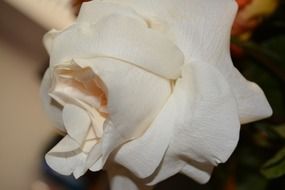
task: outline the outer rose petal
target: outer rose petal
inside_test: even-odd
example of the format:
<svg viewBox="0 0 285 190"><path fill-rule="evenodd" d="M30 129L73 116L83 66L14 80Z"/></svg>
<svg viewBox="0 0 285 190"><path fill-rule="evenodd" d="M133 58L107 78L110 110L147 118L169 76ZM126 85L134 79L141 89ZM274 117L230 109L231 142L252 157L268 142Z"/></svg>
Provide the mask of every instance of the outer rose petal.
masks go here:
<svg viewBox="0 0 285 190"><path fill-rule="evenodd" d="M83 151L86 149L86 142L80 144L72 137L66 135L59 143L46 154L45 158L48 165L54 170L63 175L68 175L73 174L75 178L78 178L84 174L88 169L92 168L96 164L97 171L103 169L103 164L100 159L101 155L101 143L92 142L92 148L88 153Z"/></svg>
<svg viewBox="0 0 285 190"><path fill-rule="evenodd" d="M49 32L44 35L43 39L44 45L48 53L50 54L52 49L54 39L56 36L56 35L60 33L60 32L54 29L50 30Z"/></svg>
<svg viewBox="0 0 285 190"><path fill-rule="evenodd" d="M157 174L153 176L153 181L149 184L154 184L180 171L186 174L204 184L208 180L212 169L211 165L215 166L220 163L226 161L236 146L239 136L239 121L236 102L229 85L226 80L216 68L210 65L200 62L196 62L191 64L186 64L183 70L182 78L178 80L174 91L178 90L181 91L180 98L178 95L176 101L180 106L179 114L175 115L175 128L172 140L160 168L158 169ZM193 166L184 166L188 164Z"/></svg>
<svg viewBox="0 0 285 190"><path fill-rule="evenodd" d="M108 102L107 108L109 116L107 121L105 121L105 125L104 134L102 138L103 147L102 148L104 161L111 152L116 148L130 140L140 137L148 128L151 123L155 118L166 102L171 93L171 85L169 81L165 79L122 61L110 58L98 58L92 59L76 59L74 61L82 67L90 67L101 79L105 84L107 88L108 94L107 98Z"/></svg>
<svg viewBox="0 0 285 190"><path fill-rule="evenodd" d="M148 71L169 79L176 79L180 74L180 69L184 62L184 58L182 52L167 38L156 31L152 30L147 27L147 23L142 21L141 18L137 19L128 16L112 15L111 16L105 17L95 24L89 23L79 23L74 25L63 32L56 37L53 42L53 47L51 51L51 66L64 63L74 58L107 57L113 57L135 65Z"/></svg>
<svg viewBox="0 0 285 190"><path fill-rule="evenodd" d="M59 173L63 175L69 175L73 173L77 176L77 170L79 171L80 170L81 171L84 166L84 161L85 163L86 156L81 150L77 142L67 135L52 149L47 153L45 157L46 161L51 168Z"/></svg>
<svg viewBox="0 0 285 190"><path fill-rule="evenodd" d="M190 75L183 76L182 74L182 78L177 81L173 91L167 102L163 108L152 123L149 128L144 134L144 135L126 144L119 149L115 156L115 161L121 164L130 170L136 175L141 178L145 178L151 175L157 167L158 167L173 136L174 130L185 123L190 126L192 115L194 101L195 86L191 82L192 80Z"/></svg>
<svg viewBox="0 0 285 190"><path fill-rule="evenodd" d="M64 124L66 128L67 132L71 138L72 138L80 144L84 141L87 135L88 131L88 130L90 127L91 121L89 116L87 112L79 107L76 106L71 104L66 104L64 107L62 116L63 118Z"/></svg>
<svg viewBox="0 0 285 190"><path fill-rule="evenodd" d="M268 117L272 115L272 110L261 88L256 84L252 82L246 80L239 72L239 71L234 68L233 71L232 75L229 79L230 85L234 86L232 88L235 94L239 107L238 106L239 111L239 115L241 124L243 124L251 122L262 119Z"/></svg>
<svg viewBox="0 0 285 190"><path fill-rule="evenodd" d="M214 167L214 166L209 164L203 163L202 164L200 163L191 162L191 164L187 164L187 162L185 165L181 170L180 172L187 176L191 177L191 178L200 183L205 183L209 180Z"/></svg>
<svg viewBox="0 0 285 190"><path fill-rule="evenodd" d="M90 169L92 171L97 171L102 169L103 168L102 155L102 147L101 143L98 143L92 148L88 155L86 160L85 167L86 170Z"/></svg>
<svg viewBox="0 0 285 190"><path fill-rule="evenodd" d="M106 0L104 1L120 4L131 7L148 20L150 24L158 22L162 24L165 29L163 35L168 35L171 40L180 48L184 55L186 61L197 60L202 60L203 62L215 65L227 79L234 92L238 105L239 114L241 123L246 123L270 116L272 111L263 92L256 84L248 82L233 66L229 50L231 27L234 20L237 9L236 1L230 0L176 0L174 4L172 0L142 0Z"/></svg>
<svg viewBox="0 0 285 190"><path fill-rule="evenodd" d="M41 86L40 88L40 92L43 104L43 106L49 117L53 122L57 128L58 128L62 131L65 131L65 127L63 123L62 116L62 106L52 99L49 95L49 90L51 86L52 81L51 78L51 74L49 69L47 69L42 80Z"/></svg>
<svg viewBox="0 0 285 190"><path fill-rule="evenodd" d="M77 18L77 22L87 23L86 22L92 23L96 23L100 22L100 20L111 15L118 15L130 17L145 24L145 22L144 18L139 15L139 14L129 7L116 4L112 3L108 3L100 1L92 1L88 2L85 2L81 7L80 12Z"/></svg>
<svg viewBox="0 0 285 190"><path fill-rule="evenodd" d="M116 153L114 160L127 168L132 172L139 178L145 178L151 175L159 165L163 157L168 146L173 133L173 129L175 125L175 116L181 111L177 111L180 109L178 105L173 97L177 94L174 90L175 95L171 95L168 101L164 107L160 112L147 130L142 136L127 143L120 148Z"/></svg>
<svg viewBox="0 0 285 190"><path fill-rule="evenodd" d="M237 8L237 6L234 0L177 0L174 4L173 0L143 0L145 1L137 0L104 0L104 2L110 2L132 8L141 15L148 21L150 26L157 21L164 25L165 31L160 35L166 35L181 49L187 61L193 60L202 60L207 63L211 63L217 65L224 65L221 67L231 67L231 65L225 65L219 60L223 60L225 56L229 56L228 51L229 53L229 40L232 22L233 22Z"/></svg>
<svg viewBox="0 0 285 190"><path fill-rule="evenodd" d="M111 189L116 190L149 190L153 189L153 187L145 185L143 180L141 179L136 178L135 176L126 169L121 166L118 165L113 163L108 168L108 177L109 175Z"/></svg>

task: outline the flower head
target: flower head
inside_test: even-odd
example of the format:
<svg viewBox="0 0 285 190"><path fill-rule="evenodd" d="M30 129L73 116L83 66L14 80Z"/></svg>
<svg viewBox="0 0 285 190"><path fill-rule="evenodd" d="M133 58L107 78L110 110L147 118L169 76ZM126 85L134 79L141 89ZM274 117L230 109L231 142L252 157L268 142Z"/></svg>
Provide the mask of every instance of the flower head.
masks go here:
<svg viewBox="0 0 285 190"><path fill-rule="evenodd" d="M80 176L88 169L95 171L103 168L108 158L125 167L148 184L155 184L179 172L183 173L201 183L208 181L213 167L227 160L236 146L239 136L240 124L250 122L270 116L272 111L261 89L255 84L246 80L233 66L229 52L229 42L232 24L237 7L233 0L181 0L177 1L169 0L119 0L106 0L84 3L77 20L72 26L63 31L51 31L45 37L45 43L50 55L50 67L43 81L42 90L46 107L61 125L67 134L60 143L47 154L46 159L51 167L62 174Z"/></svg>

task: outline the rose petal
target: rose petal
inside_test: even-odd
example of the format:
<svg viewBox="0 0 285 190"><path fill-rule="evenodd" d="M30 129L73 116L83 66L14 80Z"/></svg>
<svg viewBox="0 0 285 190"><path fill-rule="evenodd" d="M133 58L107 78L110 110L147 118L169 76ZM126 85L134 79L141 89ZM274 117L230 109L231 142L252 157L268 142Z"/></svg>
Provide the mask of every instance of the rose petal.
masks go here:
<svg viewBox="0 0 285 190"><path fill-rule="evenodd" d="M165 104L171 92L171 85L169 81L152 74L122 61L109 58L98 58L94 59L74 59L81 67L91 67L93 70L101 79L106 85L108 93L108 102L107 109L109 114L108 121L105 122L103 141L103 146L104 158L106 158L113 149L125 142L138 137L142 135Z"/></svg>
<svg viewBox="0 0 285 190"><path fill-rule="evenodd" d="M80 144L82 144L86 137L89 129L90 127L91 121L89 116L87 112L81 108L77 106L70 104L66 104L64 107L62 115L64 124L69 135L71 137L75 140Z"/></svg>
<svg viewBox="0 0 285 190"><path fill-rule="evenodd" d="M116 0L106 0L109 2L120 4L130 7L146 18L151 23L157 20L162 23L166 23L169 36L184 54L186 61L195 60L202 60L207 63L215 65L223 74L227 79L233 89L236 99L238 103L240 119L241 123L246 123L270 116L273 113L267 100L262 91L256 84L246 81L243 77L233 66L229 50L231 28L237 8L236 2L232 0L218 0L214 1L210 0L181 0L174 4L172 0L155 1L149 0L142 1L138 0L131 1L127 0L114 1Z"/></svg>
<svg viewBox="0 0 285 190"><path fill-rule="evenodd" d="M141 179L136 178L135 176L126 169L116 164L112 163L107 169L108 172L107 173L109 178L110 184L111 189L116 190L149 190L153 189L153 187L145 185L143 180Z"/></svg>
<svg viewBox="0 0 285 190"><path fill-rule="evenodd" d="M102 156L89 168L90 170L95 172L101 170L104 164L102 158Z"/></svg>
<svg viewBox="0 0 285 190"><path fill-rule="evenodd" d="M148 130L142 136L127 143L120 148L116 154L114 160L124 166L134 173L137 177L141 178L145 178L151 175L157 167L161 161L168 146L172 132L173 122L173 118L169 117L173 111L168 109L168 108L173 106L168 106L167 108L163 109L161 113L158 115L159 119L155 119Z"/></svg>
<svg viewBox="0 0 285 190"><path fill-rule="evenodd" d="M226 78L233 90L239 108L240 122L245 123L253 121L270 116L272 111L268 102L261 89L256 84L247 82L244 78L233 66L229 50L231 26L234 20L237 7L235 1L222 0L216 1L207 0L209 1L192 0L188 2L193 5L189 5L188 11L190 15L188 16L187 22L173 25L177 39L177 44L184 54L186 58L197 60L202 60L207 63L215 65L222 73ZM186 28L188 29L181 30L181 28Z"/></svg>
<svg viewBox="0 0 285 190"><path fill-rule="evenodd" d="M176 106L173 101L169 100L164 109L160 112L158 116L147 130L142 136L127 143L121 147L116 153L114 160L118 163L126 167L138 177L141 178L145 178L151 175L158 166L161 161L168 146L172 134L174 118L173 117L173 112L178 109L170 109Z"/></svg>
<svg viewBox="0 0 285 190"><path fill-rule="evenodd" d="M185 165L186 165L185 162L182 161L176 157L176 153L171 150L168 149L164 157L164 158L157 169L153 175L147 178L147 184L150 185L154 185L180 172Z"/></svg>
<svg viewBox="0 0 285 190"><path fill-rule="evenodd" d="M55 127L56 127L62 131L65 131L65 129L62 118L62 106L52 99L49 95L49 91L51 87L52 80L51 79L51 74L49 69L47 69L42 80L41 86L40 89L40 94L42 99L43 105L43 107L51 120L54 123Z"/></svg>
<svg viewBox="0 0 285 190"><path fill-rule="evenodd" d="M189 142L184 142L181 144L182 148L184 143L196 147L200 146L198 150L202 151L201 155L206 155L206 157L211 157L215 155L219 156L222 161L225 161L234 148L238 138L239 123L237 119L237 112L235 102L228 85L218 71L210 65L201 64L201 65L196 64L194 65L199 68L190 72L189 67L177 82L172 95L165 107L157 117L152 125L142 137L129 142L120 148L116 154L115 160L129 169L140 178L145 178L152 174L161 160L167 147L174 127L182 126L186 127L191 125L191 115L195 104L194 99L196 97L196 101L200 101L198 96L202 96L206 100L206 106L208 109L217 110L216 120L218 120L217 125L221 124L222 125L214 130L221 129L220 135L233 132L233 138L229 142L234 144L223 149L216 144L221 144L217 138L217 143L213 143L215 140L208 139L215 146L212 146L212 150L202 150L206 148L211 148L211 145L205 145L204 143L198 142L192 143L190 139ZM200 123L196 124L195 121L199 121L206 122L205 118L195 118L192 125L196 125L197 129L192 129L195 131L200 131L201 134L196 137L200 137L209 136L209 133L214 133L206 127L205 131L201 132L204 127ZM209 172L201 171L199 174L197 171L197 176L192 177L203 182L209 179ZM215 123L215 117L210 115L211 112L204 113L207 109L203 110L204 105L200 102L200 106L196 112L198 114L202 108L201 115L208 115L210 121ZM198 161L205 162L209 162L216 166L216 158L208 158L201 160ZM223 111L229 120L223 125L223 118L221 118ZM217 102L215 95L228 105L223 107L223 103ZM192 84L191 81L193 81L192 76L196 76L197 84ZM216 84L213 82L206 82L209 81L213 81L219 78L221 79ZM234 130L228 126L238 126ZM189 166L190 169L195 170L194 166ZM214 106L221 107L221 111ZM185 172L190 173L186 167ZM209 95L208 100L204 95ZM176 170L171 168L171 173ZM206 69L213 70L208 72L207 73ZM181 130L179 134L181 136L183 132ZM179 143L179 139L177 139L175 143ZM170 166L176 166L173 162ZM227 130L220 127L230 128ZM195 136L195 132L190 133ZM212 106L211 100L214 102ZM163 126L163 130L161 130L161 126ZM218 137L210 137L215 139ZM198 153L194 151L194 155ZM232 118L229 117L232 113ZM182 129L186 132L188 130ZM220 133L214 132L218 135ZM176 174L172 173L170 175Z"/></svg>
<svg viewBox="0 0 285 190"><path fill-rule="evenodd" d="M182 51L187 61L193 60L203 60L204 62L222 65L220 61L224 59L225 56L229 57L229 45L231 26L234 19L237 8L237 6L234 0L218 0L214 1L210 0L180 0L174 4L172 0L143 0L145 1L137 0L106 0L103 2L109 2L132 8L150 22L150 26L156 19L165 24L167 29L166 33L160 35L167 35Z"/></svg>
<svg viewBox="0 0 285 190"><path fill-rule="evenodd" d="M183 76L183 78L178 80L172 93L167 102L156 118L152 123L144 135L127 143L121 147L118 151L115 156L115 161L119 163L127 168L131 171L137 176L141 178L145 178L151 175L154 171L159 165L163 157L171 139L173 135L173 130L179 125L183 125L184 121L186 117L191 118L191 111L192 105L194 100L192 95L195 89L189 83L192 79L188 74L187 76Z"/></svg>
<svg viewBox="0 0 285 190"><path fill-rule="evenodd" d="M166 153L165 159L162 163L160 168L150 184L156 183L170 176L176 174L172 171L179 171L186 166L178 161L182 160L188 164L193 165L193 160L197 166L197 163L208 165L216 165L227 160L236 146L239 136L239 121L236 102L230 88L225 79L217 69L210 65L199 62L185 65L181 78L176 85L180 86L185 95L176 101L178 102L184 99L186 103L179 110L180 114L177 116L177 124L175 125L174 136ZM204 183L209 179L208 171L195 173L187 172L194 179L199 180L199 182ZM191 103L186 101L191 97L195 100Z"/></svg>
<svg viewBox="0 0 285 190"><path fill-rule="evenodd" d="M143 23L139 20L132 17L117 15L110 15L112 16L105 17L95 24L81 23L76 24L64 31L55 38L53 48L51 55L51 65L54 66L58 64L62 64L74 58L98 57L99 56L116 58L135 65L148 71L169 79L176 79L180 74L180 69L184 62L184 57L180 50L167 38L155 31L147 28L147 23Z"/></svg>
<svg viewBox="0 0 285 190"><path fill-rule="evenodd" d="M73 104L80 105L80 107L87 107L83 104L86 104L95 108L100 111L104 109L105 99L104 90L98 78L91 69L85 68L80 68L73 60L64 65L58 66L53 69L53 79L52 86L50 90L50 96L54 98L57 101L64 106L67 103Z"/></svg>
<svg viewBox="0 0 285 190"><path fill-rule="evenodd" d="M240 126L238 115L236 102L229 85L226 80L219 71L210 65L198 62L185 67L185 75L189 75L193 76L193 80L196 91L196 95L195 100L193 117L191 123L191 127L184 125L176 129L178 143L176 143L176 148L181 147L176 151L186 155L194 155L190 157L198 161L203 162L208 161L214 165L215 165L221 162L225 162L234 149L238 141ZM181 145L186 145L185 142L190 147L180 146Z"/></svg>
<svg viewBox="0 0 285 190"><path fill-rule="evenodd" d="M47 33L44 35L43 40L44 45L48 53L50 54L52 49L54 39L56 36L56 35L60 33L60 32L54 29L51 30Z"/></svg>
<svg viewBox="0 0 285 190"><path fill-rule="evenodd" d="M239 115L241 124L243 124L251 122L262 119L268 117L272 115L272 110L261 88L256 84L252 82L248 81L235 69L229 81L235 94L238 103Z"/></svg>
<svg viewBox="0 0 285 190"><path fill-rule="evenodd" d="M158 174L156 174L149 179L151 179L148 185L154 185L180 172L181 173L191 178L201 184L204 184L208 182L211 176L211 174L214 168L214 166L208 163L200 163L193 161L189 162L190 160L188 157L188 162L183 161L178 159L172 156L176 153L174 153L170 151L168 151L161 164L161 167L157 170L159 170Z"/></svg>
<svg viewBox="0 0 285 190"><path fill-rule="evenodd" d="M100 143L93 145L93 146L90 152L89 151L84 162L81 166L81 167L76 168L76 170L74 171L74 175L77 179L78 178L86 173L89 168L92 171L97 171L102 169L103 168L102 159L101 161L102 156L101 151L101 144Z"/></svg>
<svg viewBox="0 0 285 190"><path fill-rule="evenodd" d="M86 156L81 150L77 142L67 135L53 148L46 154L45 159L48 165L54 170L63 175L69 175L79 168L83 167L85 162Z"/></svg>
<svg viewBox="0 0 285 190"><path fill-rule="evenodd" d="M97 1L92 1L84 3L83 3L81 7L80 12L77 18L77 22L87 23L86 22L92 23L96 23L98 22L105 17L107 17L111 15L118 15L127 16L135 19L145 25L145 21L143 17L142 17L129 7L123 6L116 4Z"/></svg>
<svg viewBox="0 0 285 190"><path fill-rule="evenodd" d="M199 166L195 166L195 165L192 161L191 165L187 164L182 168L181 173L182 173L187 176L202 184L204 184L208 182L210 178L214 167L212 165L203 163L202 164L198 163L196 164Z"/></svg>
<svg viewBox="0 0 285 190"><path fill-rule="evenodd" d="M100 143L93 146L93 147L89 153L86 160L85 167L87 169L91 168L92 167L97 163L97 166L100 162L100 160L99 160L102 156L101 152L102 152L101 148L102 148ZM96 170L97 171L103 168L103 164L101 164L100 169ZM93 169L92 171L94 171Z"/></svg>

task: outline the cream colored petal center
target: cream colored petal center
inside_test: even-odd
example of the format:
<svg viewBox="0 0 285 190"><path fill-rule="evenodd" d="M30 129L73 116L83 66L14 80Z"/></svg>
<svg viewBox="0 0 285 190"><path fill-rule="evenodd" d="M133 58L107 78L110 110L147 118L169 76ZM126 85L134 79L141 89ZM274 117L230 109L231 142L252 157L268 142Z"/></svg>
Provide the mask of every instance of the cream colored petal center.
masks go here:
<svg viewBox="0 0 285 190"><path fill-rule="evenodd" d="M82 139L78 142L80 147L83 152L87 153L91 150L93 146L99 142L103 134L103 125L108 114L106 110L107 102L107 92L106 88L101 80L90 68L86 67L82 68L73 62L68 65L62 65L54 68L53 84L50 91L50 95L63 106L74 105L73 107L79 107L81 110L85 111L91 122L90 125L83 129L81 125L83 121L73 121L78 119L77 115L64 117L66 123L70 124L64 126L68 128L67 133L72 136L76 136L75 139ZM80 134L82 136L77 138L76 134ZM76 125L71 128L70 125Z"/></svg>
<svg viewBox="0 0 285 190"><path fill-rule="evenodd" d="M66 99L76 99L81 101L95 108L104 115L106 112L107 99L106 94L107 91L103 83L100 78L96 75L94 73L90 68L82 68L77 65L72 63L71 65L67 66L60 66L55 68L54 83L52 93L57 94L61 97L59 101L69 101Z"/></svg>

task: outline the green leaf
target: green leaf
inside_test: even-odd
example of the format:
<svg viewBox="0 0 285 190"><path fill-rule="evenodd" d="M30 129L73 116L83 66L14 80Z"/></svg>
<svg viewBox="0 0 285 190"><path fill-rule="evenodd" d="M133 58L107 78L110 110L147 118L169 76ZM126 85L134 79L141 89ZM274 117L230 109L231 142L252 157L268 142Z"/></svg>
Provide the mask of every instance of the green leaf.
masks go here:
<svg viewBox="0 0 285 190"><path fill-rule="evenodd" d="M243 180L239 181L237 188L237 190L250 190L248 189L255 190L265 190L268 184L268 181L266 180L261 176L254 174L243 173L244 177Z"/></svg>
<svg viewBox="0 0 285 190"><path fill-rule="evenodd" d="M261 173L266 177L270 179L276 178L280 177L285 174L285 147L283 147L276 155L265 163L261 169Z"/></svg>
<svg viewBox="0 0 285 190"><path fill-rule="evenodd" d="M285 41L285 35L279 35L281 36L276 36L263 42L262 45L264 47L275 53L280 55L281 57L285 58L284 52L285 50L284 51L285 43L284 45Z"/></svg>
<svg viewBox="0 0 285 190"><path fill-rule="evenodd" d="M275 38L273 38L269 40L260 46L260 45L253 42L247 41L240 41L239 39L233 38L232 39L232 43L236 44L244 49L246 53L256 60L259 64L263 65L266 69L270 70L274 75L280 79L284 82L285 82L285 63L284 65L285 56L284 58L285 53L284 51L285 37L281 36Z"/></svg>
<svg viewBox="0 0 285 190"><path fill-rule="evenodd" d="M280 61L278 62L283 69L285 68L285 36L279 36L272 38L262 43L262 47L264 47L275 59L279 59Z"/></svg>
<svg viewBox="0 0 285 190"><path fill-rule="evenodd" d="M285 138L285 124L278 126L273 128L276 133L280 136L284 138Z"/></svg>

